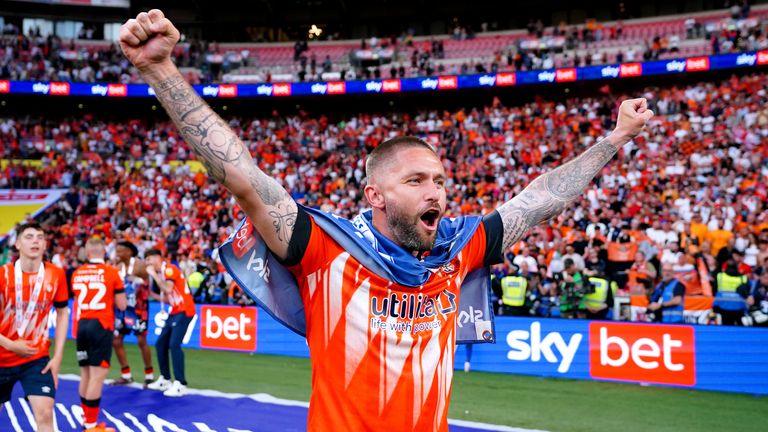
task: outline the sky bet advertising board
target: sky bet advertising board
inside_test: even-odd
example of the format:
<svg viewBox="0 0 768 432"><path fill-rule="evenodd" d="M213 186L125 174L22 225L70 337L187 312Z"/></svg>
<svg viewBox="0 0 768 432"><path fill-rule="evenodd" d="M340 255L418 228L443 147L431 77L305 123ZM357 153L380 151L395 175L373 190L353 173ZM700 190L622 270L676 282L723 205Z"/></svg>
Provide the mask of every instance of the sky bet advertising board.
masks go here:
<svg viewBox="0 0 768 432"><path fill-rule="evenodd" d="M768 354L768 330L757 328L650 324L602 321L497 317L495 321L497 343L474 345L471 360L472 370L491 372L675 386L697 389L768 395L768 374L762 373ZM258 307L196 305L197 313L184 339L184 347L307 357L309 352L305 339L278 323ZM168 315L154 301L150 306L149 344L154 344ZM458 346L455 364L462 369L466 356L466 346ZM136 343L134 336L127 336L125 342ZM54 312L50 321L55 322Z"/></svg>
<svg viewBox="0 0 768 432"><path fill-rule="evenodd" d="M269 83L253 84L210 84L193 86L197 93L206 98L282 97L299 96L326 96L346 94L393 93L408 92L446 92L458 89L564 83L589 80L611 80L645 76L693 73L740 68L755 68L768 65L768 50L761 51L682 58L656 61L601 65L584 67L468 75L452 75L429 77L321 82ZM144 84L86 83L15 81L0 80L0 94L33 94L54 96L133 97L151 97L155 95L153 89Z"/></svg>

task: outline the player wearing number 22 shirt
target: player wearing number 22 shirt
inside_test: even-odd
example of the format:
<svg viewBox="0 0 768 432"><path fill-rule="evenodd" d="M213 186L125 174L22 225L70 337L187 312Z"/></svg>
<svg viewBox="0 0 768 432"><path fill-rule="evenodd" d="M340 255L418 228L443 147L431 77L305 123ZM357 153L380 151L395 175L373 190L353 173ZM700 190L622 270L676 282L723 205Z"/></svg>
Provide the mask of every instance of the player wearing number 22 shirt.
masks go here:
<svg viewBox="0 0 768 432"><path fill-rule="evenodd" d="M103 384L109 369L114 334L115 306L119 310L125 310L126 304L123 281L117 270L104 262L106 251L104 241L96 237L86 241L85 250L89 262L76 269L72 276L72 288L76 295L75 308L75 320L77 328L77 357L81 374L79 390L83 412L83 426L85 432L114 432L113 428L108 427L103 423L98 423Z"/></svg>

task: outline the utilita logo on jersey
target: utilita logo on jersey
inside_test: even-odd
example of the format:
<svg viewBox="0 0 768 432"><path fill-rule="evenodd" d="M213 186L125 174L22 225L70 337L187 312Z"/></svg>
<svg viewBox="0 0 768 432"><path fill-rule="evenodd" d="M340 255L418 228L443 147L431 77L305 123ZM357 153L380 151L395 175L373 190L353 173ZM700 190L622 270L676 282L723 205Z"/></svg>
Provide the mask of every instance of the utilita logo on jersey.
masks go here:
<svg viewBox="0 0 768 432"><path fill-rule="evenodd" d="M557 372L563 374L568 372L584 335L577 333L572 334L566 343L566 338L559 332L550 332L542 337L541 326L540 322L532 322L529 330L514 330L507 334L506 341L510 349L507 355L508 360L539 362L543 360L549 363L557 364Z"/></svg>
<svg viewBox="0 0 768 432"><path fill-rule="evenodd" d="M242 258L255 244L256 240L252 234L253 232L253 226L249 219L246 218L243 224L235 234L235 236L232 242L233 251L238 259Z"/></svg>
<svg viewBox="0 0 768 432"><path fill-rule="evenodd" d="M405 294L391 293L389 297L381 299L375 296L371 298L371 315L384 319L391 317L411 320L415 319L432 318L442 315L445 316L457 310L456 299L456 295L447 290L443 290L438 294L432 297L421 294Z"/></svg>
<svg viewBox="0 0 768 432"><path fill-rule="evenodd" d="M200 345L204 348L249 351L256 351L257 309L225 306L212 306L202 305L201 310L202 317L201 326Z"/></svg>
<svg viewBox="0 0 768 432"><path fill-rule="evenodd" d="M696 380L695 369L695 355L694 328L689 326L651 325L620 323L589 323L590 373L591 378L693 386Z"/></svg>

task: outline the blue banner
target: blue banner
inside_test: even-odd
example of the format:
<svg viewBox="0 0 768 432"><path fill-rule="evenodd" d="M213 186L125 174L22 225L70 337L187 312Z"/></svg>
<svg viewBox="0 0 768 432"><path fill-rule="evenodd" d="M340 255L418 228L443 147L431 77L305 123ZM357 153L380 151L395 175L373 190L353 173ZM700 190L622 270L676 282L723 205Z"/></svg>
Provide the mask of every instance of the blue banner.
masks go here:
<svg viewBox="0 0 768 432"><path fill-rule="evenodd" d="M448 91L456 89L509 86L513 85L546 84L604 79L611 79L752 67L768 65L768 50L761 51L705 56L643 62L531 71L392 79L379 79L329 82L242 84L221 84L195 85L194 89L200 95L207 98L225 98L299 96L407 92ZM43 82L16 81L0 80L0 94L36 94L56 96L133 97L154 97L154 91L146 84Z"/></svg>

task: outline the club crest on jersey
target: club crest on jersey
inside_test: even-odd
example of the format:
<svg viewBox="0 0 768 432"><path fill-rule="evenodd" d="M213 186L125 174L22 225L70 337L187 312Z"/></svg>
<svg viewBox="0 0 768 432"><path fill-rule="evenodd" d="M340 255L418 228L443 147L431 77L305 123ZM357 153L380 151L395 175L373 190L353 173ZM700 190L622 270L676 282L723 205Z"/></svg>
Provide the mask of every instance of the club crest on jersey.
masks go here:
<svg viewBox="0 0 768 432"><path fill-rule="evenodd" d="M49 283L50 284L45 284L45 288L46 292L50 292L49 293L53 291L53 285Z"/></svg>
<svg viewBox="0 0 768 432"><path fill-rule="evenodd" d="M173 270L171 268L167 268L166 267L165 272L166 277L170 277L173 276Z"/></svg>
<svg viewBox="0 0 768 432"><path fill-rule="evenodd" d="M441 271L445 274L450 274L456 271L456 267L452 262L446 264L441 267Z"/></svg>

